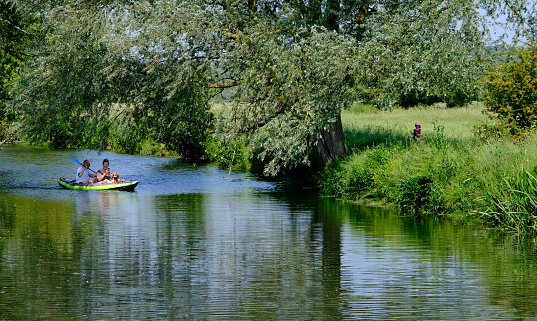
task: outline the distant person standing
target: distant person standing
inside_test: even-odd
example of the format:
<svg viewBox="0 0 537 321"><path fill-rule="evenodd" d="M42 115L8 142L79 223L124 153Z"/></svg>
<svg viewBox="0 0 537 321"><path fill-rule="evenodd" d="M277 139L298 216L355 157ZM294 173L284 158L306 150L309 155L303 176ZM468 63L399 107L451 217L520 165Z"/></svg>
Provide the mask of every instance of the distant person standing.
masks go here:
<svg viewBox="0 0 537 321"><path fill-rule="evenodd" d="M413 134L413 139L417 141L421 141L422 139L421 125L420 122L416 122L415 124L415 128L411 131L412 136Z"/></svg>

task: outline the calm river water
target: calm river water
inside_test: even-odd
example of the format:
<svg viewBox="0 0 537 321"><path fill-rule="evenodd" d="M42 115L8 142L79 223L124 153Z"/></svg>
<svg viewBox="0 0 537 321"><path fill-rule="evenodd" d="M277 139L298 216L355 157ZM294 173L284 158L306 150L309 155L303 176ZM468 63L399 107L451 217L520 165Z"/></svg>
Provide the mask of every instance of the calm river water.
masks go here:
<svg viewBox="0 0 537 321"><path fill-rule="evenodd" d="M299 191L291 192L243 173L234 173L226 180L227 173L212 166L195 166L171 159L69 150L53 150L15 145L0 149L0 320L357 320L498 320L531 319L537 317L537 242L533 239L518 239L514 236L447 223L400 216L390 211L353 205ZM91 159L94 171L99 168L103 158L109 158L111 169L127 179L137 179L141 182L134 192L65 191L55 182L60 176L73 178L78 166L70 157Z"/></svg>

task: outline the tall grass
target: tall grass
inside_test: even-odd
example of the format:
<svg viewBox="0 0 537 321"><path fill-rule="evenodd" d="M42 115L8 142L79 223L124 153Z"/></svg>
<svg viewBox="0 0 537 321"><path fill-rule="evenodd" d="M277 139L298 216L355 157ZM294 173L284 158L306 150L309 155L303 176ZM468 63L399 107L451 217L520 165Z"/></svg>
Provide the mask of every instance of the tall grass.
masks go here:
<svg viewBox="0 0 537 321"><path fill-rule="evenodd" d="M505 177L505 188L501 190L494 190L488 191L488 196L491 201L491 205L483 214L493 222L500 226L506 226L516 230L519 235L522 232L529 232L537 235L537 177L523 168L513 177Z"/></svg>
<svg viewBox="0 0 537 321"><path fill-rule="evenodd" d="M475 124L487 118L483 113L484 107L481 103L474 103L467 107L455 108L447 108L442 104L431 106L408 109L397 109L390 111L379 111L370 105L362 104L356 104L342 113L342 120L348 145L351 149L374 145L381 143L402 142L407 141L411 138L410 133L416 121L421 121L422 131L426 140L431 138L434 131L435 126L442 126L445 137L454 140L473 139L472 131Z"/></svg>
<svg viewBox="0 0 537 321"><path fill-rule="evenodd" d="M350 200L373 200L390 204L408 212L426 212L436 215L455 215L473 220L480 220L499 227L522 232L537 233L537 135L532 133L523 144L505 140L483 143L473 135L473 125L486 120L482 105L475 104L465 108L446 109L441 106L386 112L377 111L361 104L342 115L348 144L352 151L349 156L324 173L321 178L322 190L327 194ZM412 141L410 132L416 120L422 123L423 142Z"/></svg>

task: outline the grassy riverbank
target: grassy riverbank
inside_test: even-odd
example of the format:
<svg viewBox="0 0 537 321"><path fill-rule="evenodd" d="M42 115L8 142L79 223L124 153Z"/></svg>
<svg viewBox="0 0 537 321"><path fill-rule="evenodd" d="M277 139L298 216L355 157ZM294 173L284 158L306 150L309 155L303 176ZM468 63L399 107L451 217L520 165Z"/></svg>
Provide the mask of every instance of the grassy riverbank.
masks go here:
<svg viewBox="0 0 537 321"><path fill-rule="evenodd" d="M484 143L475 138L472 132L474 125L487 119L482 113L483 105L475 104L465 108L447 109L440 106L387 112L377 111L366 105L357 105L342 115L348 145L351 150L349 156L324 173L321 179L322 189L325 194L354 201L379 202L392 205L408 212L424 211L436 215L447 215L473 221L483 221L491 225L520 232L537 233L537 135L532 135L523 143L514 143L507 140ZM423 142L411 141L410 132L416 120L422 123Z"/></svg>

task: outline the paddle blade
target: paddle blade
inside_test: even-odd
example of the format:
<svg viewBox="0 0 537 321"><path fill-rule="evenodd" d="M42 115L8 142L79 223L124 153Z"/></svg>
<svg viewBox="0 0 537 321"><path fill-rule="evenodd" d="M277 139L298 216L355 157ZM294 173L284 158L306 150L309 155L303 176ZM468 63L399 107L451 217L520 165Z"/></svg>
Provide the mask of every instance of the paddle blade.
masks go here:
<svg viewBox="0 0 537 321"><path fill-rule="evenodd" d="M81 165L83 164L76 159L77 158L71 157L71 158L71 159L80 165Z"/></svg>
<svg viewBox="0 0 537 321"><path fill-rule="evenodd" d="M71 157L71 159L77 163L82 166L83 164L76 159L75 157ZM90 168L87 169L96 174L96 172Z"/></svg>

